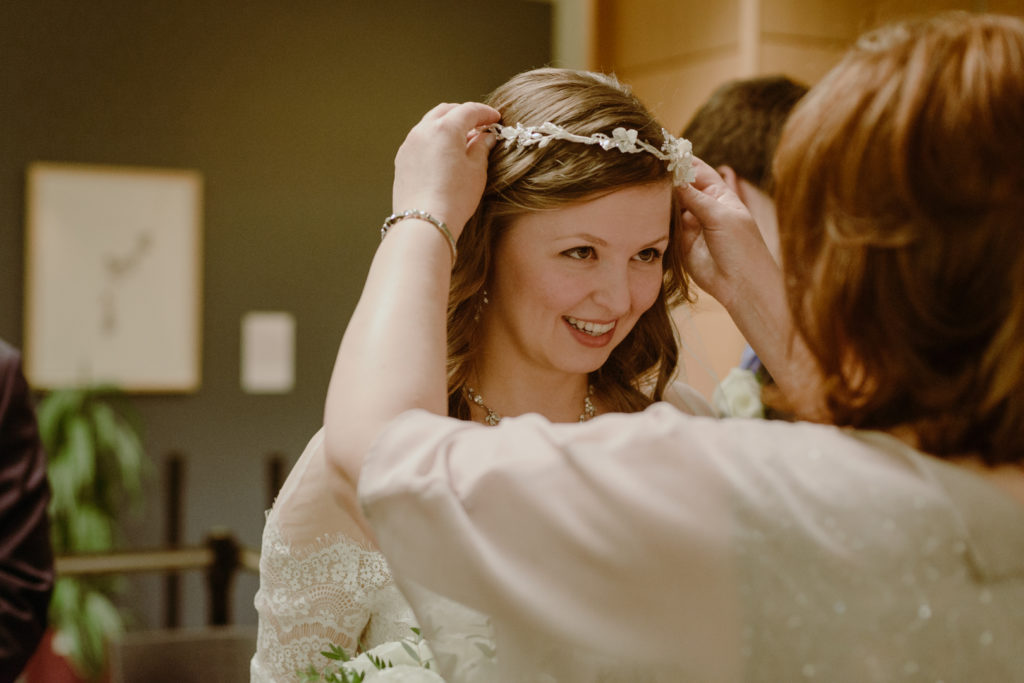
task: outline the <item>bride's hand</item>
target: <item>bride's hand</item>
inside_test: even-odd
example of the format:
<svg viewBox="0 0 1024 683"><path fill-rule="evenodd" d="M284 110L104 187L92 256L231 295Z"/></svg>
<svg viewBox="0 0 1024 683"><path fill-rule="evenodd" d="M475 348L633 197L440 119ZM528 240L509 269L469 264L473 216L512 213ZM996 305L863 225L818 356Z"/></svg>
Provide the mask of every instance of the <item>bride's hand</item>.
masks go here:
<svg viewBox="0 0 1024 683"><path fill-rule="evenodd" d="M413 209L425 211L445 222L456 240L479 203L486 181L488 154L497 139L494 133L480 133L480 128L497 122L501 117L498 111L484 104L469 102L461 104L440 104L426 114L409 133L396 155L393 194L393 210L398 211Z"/></svg>

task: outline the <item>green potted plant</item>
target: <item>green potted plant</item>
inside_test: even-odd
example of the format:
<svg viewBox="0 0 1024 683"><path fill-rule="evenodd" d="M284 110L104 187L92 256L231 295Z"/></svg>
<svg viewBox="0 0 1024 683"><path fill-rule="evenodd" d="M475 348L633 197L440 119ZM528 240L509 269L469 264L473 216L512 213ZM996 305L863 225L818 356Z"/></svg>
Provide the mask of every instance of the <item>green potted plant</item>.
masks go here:
<svg viewBox="0 0 1024 683"><path fill-rule="evenodd" d="M119 521L126 509L138 505L146 462L141 440L139 422L124 393L112 387L89 387L78 389L58 389L47 394L37 405L37 418L41 437L49 458L48 473L51 489L50 518L53 549L56 556L108 552L116 548L119 538ZM119 591L116 577L96 576L58 576L49 612L55 650L67 658L80 676L87 681L99 678L105 670L109 642L123 633L123 618L111 599Z"/></svg>

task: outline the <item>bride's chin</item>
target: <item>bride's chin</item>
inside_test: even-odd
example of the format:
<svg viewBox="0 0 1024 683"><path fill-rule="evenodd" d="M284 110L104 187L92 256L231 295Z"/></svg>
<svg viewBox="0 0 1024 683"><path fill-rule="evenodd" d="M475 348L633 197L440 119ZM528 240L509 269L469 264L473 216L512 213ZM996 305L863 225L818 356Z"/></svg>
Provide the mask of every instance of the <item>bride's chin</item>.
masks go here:
<svg viewBox="0 0 1024 683"><path fill-rule="evenodd" d="M608 360L608 356L604 356L599 362L589 362L584 365L582 364L575 364L562 368L563 371L571 373L589 376L590 374L599 370Z"/></svg>

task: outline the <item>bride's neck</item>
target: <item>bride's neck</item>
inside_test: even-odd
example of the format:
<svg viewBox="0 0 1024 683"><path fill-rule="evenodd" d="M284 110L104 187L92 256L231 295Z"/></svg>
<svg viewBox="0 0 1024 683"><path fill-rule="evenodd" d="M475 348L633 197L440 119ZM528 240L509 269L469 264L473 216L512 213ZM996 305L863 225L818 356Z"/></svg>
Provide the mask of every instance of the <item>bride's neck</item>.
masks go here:
<svg viewBox="0 0 1024 683"><path fill-rule="evenodd" d="M551 372L536 368L514 367L483 362L474 371L470 385L488 407L503 417L510 417L527 413L539 413L553 422L577 422L584 409L584 402L589 386L589 379L586 374ZM476 406L471 406L473 419L482 419L484 411Z"/></svg>

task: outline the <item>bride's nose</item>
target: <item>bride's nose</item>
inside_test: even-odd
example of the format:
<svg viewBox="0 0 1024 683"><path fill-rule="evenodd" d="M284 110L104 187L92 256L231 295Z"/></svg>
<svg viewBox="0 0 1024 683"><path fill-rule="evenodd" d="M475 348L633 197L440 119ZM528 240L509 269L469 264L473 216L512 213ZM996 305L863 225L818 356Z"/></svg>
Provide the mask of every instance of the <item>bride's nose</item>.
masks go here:
<svg viewBox="0 0 1024 683"><path fill-rule="evenodd" d="M623 316L629 311L631 304L631 291L630 274L628 266L615 266L609 265L596 274L594 280L592 297L594 301L607 311L610 318L617 318Z"/></svg>

